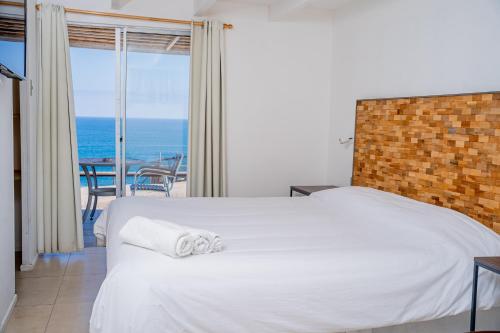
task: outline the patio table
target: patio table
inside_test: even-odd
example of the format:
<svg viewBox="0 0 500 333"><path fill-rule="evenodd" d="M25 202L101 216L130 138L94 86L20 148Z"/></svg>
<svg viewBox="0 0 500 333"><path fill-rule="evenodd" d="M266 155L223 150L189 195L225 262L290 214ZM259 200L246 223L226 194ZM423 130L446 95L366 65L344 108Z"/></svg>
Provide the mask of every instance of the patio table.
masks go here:
<svg viewBox="0 0 500 333"><path fill-rule="evenodd" d="M79 164L83 171L87 181L88 191L88 198L86 207L82 218L82 222L85 222L88 216L92 202L92 198L94 198L92 211L89 218L93 219L97 205L98 196L116 196L116 186L109 187L99 187L96 167L113 167L116 165L115 158L83 158L79 160ZM140 160L131 159L126 161L126 175L131 166L144 163L144 161ZM115 175L110 177L116 177L116 173Z"/></svg>

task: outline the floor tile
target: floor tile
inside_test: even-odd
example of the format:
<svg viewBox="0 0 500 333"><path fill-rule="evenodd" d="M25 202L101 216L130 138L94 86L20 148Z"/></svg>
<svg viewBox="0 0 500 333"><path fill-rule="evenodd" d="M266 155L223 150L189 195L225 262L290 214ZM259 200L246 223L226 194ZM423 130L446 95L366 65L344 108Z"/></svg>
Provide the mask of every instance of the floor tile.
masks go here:
<svg viewBox="0 0 500 333"><path fill-rule="evenodd" d="M69 259L69 254L43 254L39 256L39 257L35 266L33 270L29 271L16 271L16 278L37 277L49 277L60 276L64 275L65 270Z"/></svg>
<svg viewBox="0 0 500 333"><path fill-rule="evenodd" d="M75 303L93 302L106 275L102 274L100 275L90 275L68 276L64 277L56 300L56 304Z"/></svg>
<svg viewBox="0 0 500 333"><path fill-rule="evenodd" d="M6 329L5 333L43 333L49 320L52 308L52 305L40 305L36 306L15 307Z"/></svg>
<svg viewBox="0 0 500 333"><path fill-rule="evenodd" d="M104 248L90 247L92 248L86 248L80 252L76 252L71 254L69 259L68 264L65 275L100 275L106 273L106 253Z"/></svg>
<svg viewBox="0 0 500 333"><path fill-rule="evenodd" d="M32 272L17 272L16 289L18 296L18 303L8 324L6 333L41 333L45 332L54 333L62 332L67 333L88 333L88 328L93 302L105 277L106 267L106 248L85 248L83 251L64 255L42 255Z"/></svg>
<svg viewBox="0 0 500 333"><path fill-rule="evenodd" d="M106 256L106 248L100 247L87 247L89 248L85 248L81 251L71 253L70 258L70 260L72 256L76 257L87 256L97 255L101 256L105 258Z"/></svg>
<svg viewBox="0 0 500 333"><path fill-rule="evenodd" d="M16 279L16 290L18 297L17 306L46 305L54 304L57 295L62 281L62 277L40 277L38 278L26 278Z"/></svg>
<svg viewBox="0 0 500 333"><path fill-rule="evenodd" d="M88 303L57 304L56 304L53 309L47 328L46 333L89 333L89 322L92 310L92 303Z"/></svg>

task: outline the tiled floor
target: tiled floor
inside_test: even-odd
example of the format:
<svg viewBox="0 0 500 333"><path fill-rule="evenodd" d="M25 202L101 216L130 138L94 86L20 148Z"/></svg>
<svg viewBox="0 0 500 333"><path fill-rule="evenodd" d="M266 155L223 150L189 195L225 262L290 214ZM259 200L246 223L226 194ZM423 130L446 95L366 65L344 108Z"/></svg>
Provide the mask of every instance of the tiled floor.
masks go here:
<svg viewBox="0 0 500 333"><path fill-rule="evenodd" d="M45 332L50 333L88 333L88 325L93 303L106 272L106 259L105 248L89 247L80 252L70 254L50 255L41 255L33 271L25 272L16 272L16 290L18 297L17 303L7 327L6 333L41 333Z"/></svg>
<svg viewBox="0 0 500 333"><path fill-rule="evenodd" d="M106 273L106 259L105 248L96 247L96 240L93 233L93 226L103 208L107 207L113 197L99 199L96 215L93 220L89 219L83 223L84 242L85 246L84 251L70 254L41 255L33 271L25 272L16 271L16 292L18 296L17 303L7 327L6 333L73 333L88 332L89 321L94 300ZM175 184L172 197L185 197L185 182ZM165 198L164 192L142 191L137 195ZM86 188L82 188L82 209L85 205Z"/></svg>

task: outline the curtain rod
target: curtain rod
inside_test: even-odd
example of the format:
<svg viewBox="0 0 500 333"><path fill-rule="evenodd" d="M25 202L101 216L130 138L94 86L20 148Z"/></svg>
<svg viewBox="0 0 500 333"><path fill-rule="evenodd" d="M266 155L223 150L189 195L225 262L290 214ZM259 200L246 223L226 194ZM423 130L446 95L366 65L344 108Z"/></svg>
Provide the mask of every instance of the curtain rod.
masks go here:
<svg viewBox="0 0 500 333"><path fill-rule="evenodd" d="M179 24L188 25L203 26L203 22L197 21L183 20L163 18L143 16L124 14L109 12L105 12L85 10L65 7L65 12L69 13L98 16L138 20L157 22ZM7 6L24 7L24 4L22 3L10 1L0 1L0 6ZM234 25L224 23L224 29L232 29ZM40 9L40 4L36 4L36 9Z"/></svg>

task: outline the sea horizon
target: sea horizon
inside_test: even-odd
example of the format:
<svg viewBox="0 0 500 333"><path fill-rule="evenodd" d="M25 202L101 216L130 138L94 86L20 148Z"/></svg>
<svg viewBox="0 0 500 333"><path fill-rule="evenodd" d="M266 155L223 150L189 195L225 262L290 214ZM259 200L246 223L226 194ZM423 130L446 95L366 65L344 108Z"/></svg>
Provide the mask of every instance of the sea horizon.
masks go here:
<svg viewBox="0 0 500 333"><path fill-rule="evenodd" d="M188 130L188 119L146 118L127 118L126 138L126 153L127 159L141 160L147 162L157 161L162 157L172 156L177 153L182 153L184 157L181 166L181 170L186 170ZM78 150L79 158L115 158L115 117L85 116L76 116ZM113 185L113 177L103 177L98 179L99 185ZM99 167L99 171L112 171L111 167ZM81 186L87 186L85 177L81 177ZM127 184L133 183L133 177L127 177ZM131 166L130 171L135 171Z"/></svg>

